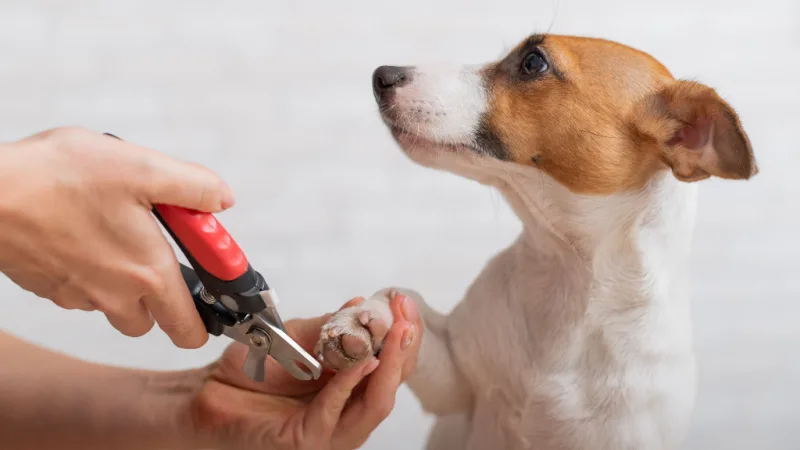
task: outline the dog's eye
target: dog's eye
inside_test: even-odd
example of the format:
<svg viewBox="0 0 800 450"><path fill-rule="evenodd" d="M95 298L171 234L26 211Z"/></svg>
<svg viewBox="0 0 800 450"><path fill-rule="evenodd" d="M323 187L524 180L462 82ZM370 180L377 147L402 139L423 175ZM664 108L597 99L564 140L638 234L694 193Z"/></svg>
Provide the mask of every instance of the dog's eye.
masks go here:
<svg viewBox="0 0 800 450"><path fill-rule="evenodd" d="M549 69L549 65L543 55L539 50L535 50L524 57L521 69L522 72L527 75L533 75L543 73Z"/></svg>

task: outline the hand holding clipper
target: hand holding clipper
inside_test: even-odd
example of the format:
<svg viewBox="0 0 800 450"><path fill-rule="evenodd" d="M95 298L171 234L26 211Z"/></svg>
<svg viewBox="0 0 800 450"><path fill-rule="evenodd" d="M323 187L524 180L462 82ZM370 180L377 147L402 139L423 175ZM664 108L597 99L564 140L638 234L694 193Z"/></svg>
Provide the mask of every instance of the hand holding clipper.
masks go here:
<svg viewBox="0 0 800 450"><path fill-rule="evenodd" d="M261 274L252 268L239 246L212 214L168 205L155 205L153 213L170 235L189 261L191 268L181 264L181 272L208 333L215 336L224 335L248 346L248 354L243 369L246 375L258 382L265 381L265 365L267 356L271 356L285 368L291 375L300 380L318 379L321 374L321 364L288 335L276 307L278 299Z"/></svg>

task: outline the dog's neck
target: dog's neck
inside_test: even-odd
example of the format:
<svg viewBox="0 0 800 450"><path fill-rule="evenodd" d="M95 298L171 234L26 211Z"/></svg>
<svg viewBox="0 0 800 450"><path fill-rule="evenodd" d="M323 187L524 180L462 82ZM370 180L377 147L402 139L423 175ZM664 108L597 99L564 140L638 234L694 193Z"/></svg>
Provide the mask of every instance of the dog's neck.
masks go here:
<svg viewBox="0 0 800 450"><path fill-rule="evenodd" d="M656 175L647 186L640 191L609 196L590 196L574 194L542 173L507 173L494 184L499 188L523 223L523 231L518 244L524 251L540 254L552 253L553 257L570 265L570 269L584 269L589 278L607 285L631 288L638 283L637 288L649 290L642 295L656 300L659 295L653 282L670 284L685 278L692 236L696 201L696 185L678 181L668 170Z"/></svg>
<svg viewBox="0 0 800 450"><path fill-rule="evenodd" d="M696 207L696 184L679 181L667 168L654 174L648 184L638 191L605 195L587 195L575 194L543 172L527 167L485 159L469 154L438 156L430 166L448 171L496 188L501 192L523 224L523 232L514 247L528 255L523 260L547 260L547 264L562 265L570 275L568 282L575 283L583 279L588 283L617 291L606 295L628 297L625 291L633 291L640 301L651 303L675 302L679 298L688 298L688 264Z"/></svg>

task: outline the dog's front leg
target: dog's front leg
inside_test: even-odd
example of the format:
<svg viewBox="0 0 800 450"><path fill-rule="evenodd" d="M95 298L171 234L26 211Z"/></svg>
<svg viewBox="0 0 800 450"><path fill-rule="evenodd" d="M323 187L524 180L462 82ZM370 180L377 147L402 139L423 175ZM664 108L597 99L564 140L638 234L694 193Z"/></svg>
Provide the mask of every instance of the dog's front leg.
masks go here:
<svg viewBox="0 0 800 450"><path fill-rule="evenodd" d="M371 354L378 352L386 333L393 321L389 303L394 291L412 299L418 307L425 328L415 370L406 381L427 412L442 415L468 410L471 406L473 398L467 381L456 365L448 344L446 317L431 309L416 291L399 288L388 288L377 292L360 305L343 309L332 316L324 326L316 350L324 365L337 371L356 364Z"/></svg>

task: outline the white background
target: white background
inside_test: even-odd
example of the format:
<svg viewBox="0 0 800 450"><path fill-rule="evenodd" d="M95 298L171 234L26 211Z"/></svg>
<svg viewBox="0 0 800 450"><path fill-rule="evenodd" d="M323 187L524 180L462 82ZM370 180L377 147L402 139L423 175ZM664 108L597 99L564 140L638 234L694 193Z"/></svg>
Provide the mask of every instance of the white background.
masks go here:
<svg viewBox="0 0 800 450"><path fill-rule="evenodd" d="M442 311L451 308L490 255L511 241L519 226L496 192L463 179L417 167L400 154L378 119L370 87L370 72L379 65L437 61L478 63L497 58L528 33L545 31L605 37L645 50L664 62L677 77L697 79L714 87L737 108L756 153L762 173L751 182L703 182L693 259L695 332L700 368L698 404L687 449L796 449L800 438L800 312L798 179L800 108L800 7L796 0L674 0L669 2L638 0L412 0L394 1L226 0L117 0L104 2L67 0L1 0L0 5L0 140L14 140L52 126L75 124L107 132L210 166L228 180L238 196L238 206L220 218L280 293L284 318L314 315L335 309L346 300L394 283L416 288ZM138 340L118 335L98 314L62 311L47 302L23 293L3 278L0 327L44 345L95 361L157 369L194 367L211 361L226 344L220 338L198 351L177 350L158 329ZM374 434L365 449L420 449L430 423L404 387L392 416Z"/></svg>

